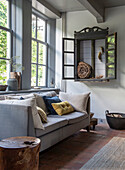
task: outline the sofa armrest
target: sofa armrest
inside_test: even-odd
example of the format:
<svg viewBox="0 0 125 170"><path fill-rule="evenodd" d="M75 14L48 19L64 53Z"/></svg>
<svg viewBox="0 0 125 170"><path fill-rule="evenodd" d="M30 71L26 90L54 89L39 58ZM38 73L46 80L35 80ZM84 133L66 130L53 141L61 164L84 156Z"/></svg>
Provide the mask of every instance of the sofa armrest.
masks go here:
<svg viewBox="0 0 125 170"><path fill-rule="evenodd" d="M0 104L0 139L9 138L7 137L24 136L35 136L35 132L34 127L32 115L32 110L30 106L15 105L7 104Z"/></svg>
<svg viewBox="0 0 125 170"><path fill-rule="evenodd" d="M90 117L90 96L88 99L87 106L86 110Z"/></svg>

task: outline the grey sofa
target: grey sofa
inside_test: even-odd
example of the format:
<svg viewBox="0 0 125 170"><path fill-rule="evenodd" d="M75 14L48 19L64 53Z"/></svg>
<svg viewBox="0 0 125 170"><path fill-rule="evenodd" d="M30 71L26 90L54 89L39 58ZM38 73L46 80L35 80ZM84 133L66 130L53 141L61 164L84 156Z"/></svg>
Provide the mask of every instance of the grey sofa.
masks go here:
<svg viewBox="0 0 125 170"><path fill-rule="evenodd" d="M61 116L55 115L48 115L48 123L44 123L45 130L37 129L34 128L33 120L31 112L32 112L31 107L29 106L12 105L8 104L0 104L0 139L2 139L14 136L35 136L41 139L41 147L40 151L42 151L50 147L73 134L79 130L83 128L89 127L90 121L90 98L89 98L87 106L87 111L88 115L80 112L73 112L73 113Z"/></svg>

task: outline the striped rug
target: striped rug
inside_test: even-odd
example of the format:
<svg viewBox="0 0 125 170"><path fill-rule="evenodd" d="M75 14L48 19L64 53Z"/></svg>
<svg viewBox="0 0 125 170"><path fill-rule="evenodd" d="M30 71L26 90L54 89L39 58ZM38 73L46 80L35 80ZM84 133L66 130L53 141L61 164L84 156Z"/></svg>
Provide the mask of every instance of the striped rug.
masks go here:
<svg viewBox="0 0 125 170"><path fill-rule="evenodd" d="M117 137L113 137L109 142L109 143L105 145L102 149L91 158L80 170L125 170L125 138Z"/></svg>

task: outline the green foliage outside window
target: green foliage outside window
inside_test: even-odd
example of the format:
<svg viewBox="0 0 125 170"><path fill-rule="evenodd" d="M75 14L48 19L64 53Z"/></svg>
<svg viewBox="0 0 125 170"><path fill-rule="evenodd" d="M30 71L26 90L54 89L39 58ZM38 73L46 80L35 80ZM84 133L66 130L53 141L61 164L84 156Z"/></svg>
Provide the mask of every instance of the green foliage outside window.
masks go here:
<svg viewBox="0 0 125 170"><path fill-rule="evenodd" d="M107 40L108 44L108 51L109 49L108 54L108 60L109 66L108 64L108 69L107 74L108 72L108 77L114 77L115 75L115 35L113 35L107 38L109 39Z"/></svg>
<svg viewBox="0 0 125 170"><path fill-rule="evenodd" d="M46 66L43 66L43 64L46 65L46 45L45 45L40 42L45 42L45 21L44 21L38 17L37 17L34 15L32 15L32 38L36 38L34 39L36 40L32 39L32 56L31 73L31 86L37 86L35 85L41 86L45 86L46 84L45 85L45 80ZM36 21L37 23L37 29L36 26Z"/></svg>
<svg viewBox="0 0 125 170"><path fill-rule="evenodd" d="M2 57L3 58L7 58L7 31L5 31L1 29L0 30L0 58ZM5 0L0 0L0 26L7 27L7 1ZM0 80L0 84L6 84L7 78L7 60L0 59Z"/></svg>

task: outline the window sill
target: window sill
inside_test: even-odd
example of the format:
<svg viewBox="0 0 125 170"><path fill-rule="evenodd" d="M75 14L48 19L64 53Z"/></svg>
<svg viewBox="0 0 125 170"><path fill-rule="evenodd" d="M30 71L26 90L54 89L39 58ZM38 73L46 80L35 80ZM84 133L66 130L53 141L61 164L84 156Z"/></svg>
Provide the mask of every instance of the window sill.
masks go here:
<svg viewBox="0 0 125 170"><path fill-rule="evenodd" d="M42 92L53 91L57 91L55 92L59 93L60 89L56 88L43 88L39 89L33 89L25 90L11 91L0 91L0 95L7 94L12 94L23 93L27 93L38 92Z"/></svg>

